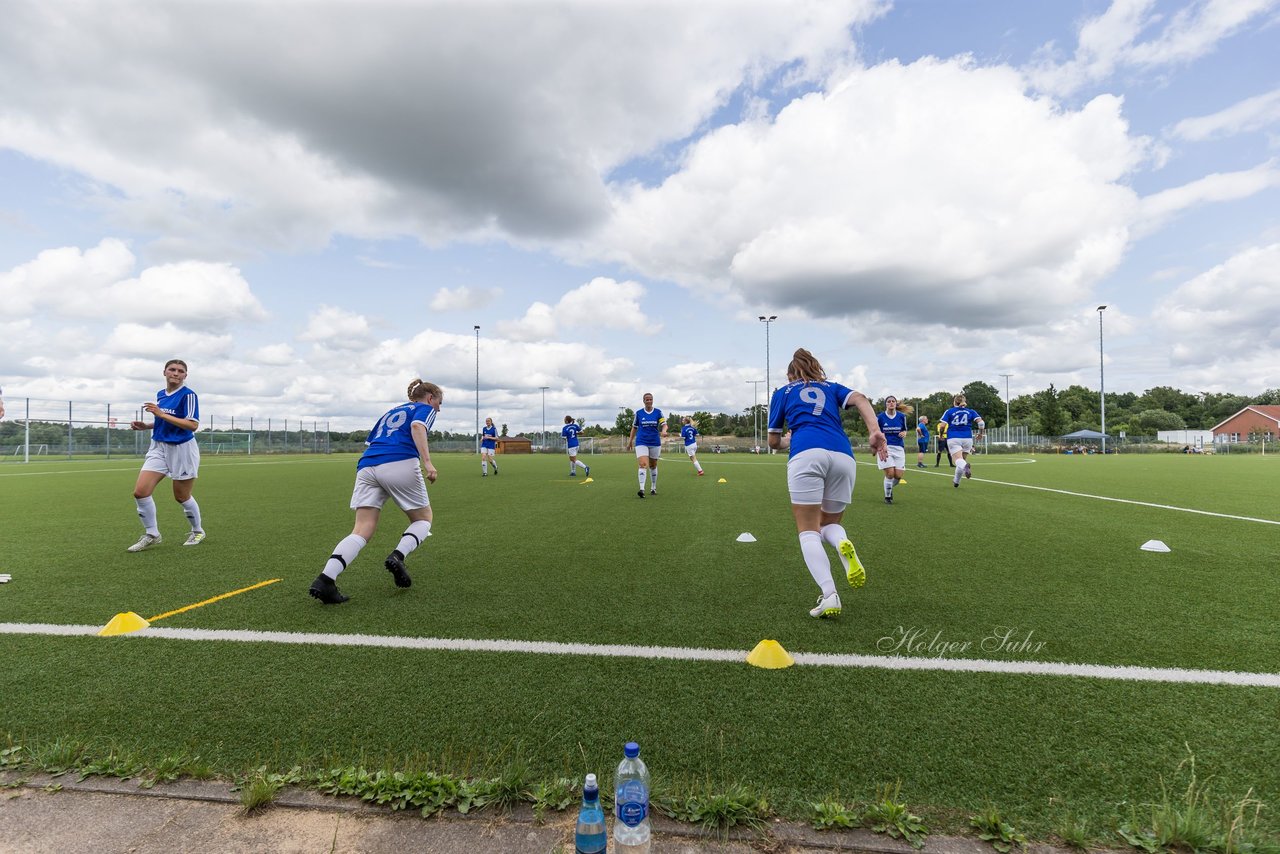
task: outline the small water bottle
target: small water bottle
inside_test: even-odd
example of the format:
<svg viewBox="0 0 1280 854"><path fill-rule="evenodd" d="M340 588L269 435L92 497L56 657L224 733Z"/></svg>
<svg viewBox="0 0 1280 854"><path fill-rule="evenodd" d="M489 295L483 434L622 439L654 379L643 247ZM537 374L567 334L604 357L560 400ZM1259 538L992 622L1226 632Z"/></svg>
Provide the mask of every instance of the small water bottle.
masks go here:
<svg viewBox="0 0 1280 854"><path fill-rule="evenodd" d="M605 854L607 846L607 833L604 815L599 800L599 792L596 774L587 774L584 782L582 805L578 816L575 833L575 854Z"/></svg>
<svg viewBox="0 0 1280 854"><path fill-rule="evenodd" d="M640 748L636 742L627 742L624 748L624 759L620 762L615 775L615 819L613 832L615 854L645 854L649 853L651 831L649 813L650 776L644 762L639 758Z"/></svg>

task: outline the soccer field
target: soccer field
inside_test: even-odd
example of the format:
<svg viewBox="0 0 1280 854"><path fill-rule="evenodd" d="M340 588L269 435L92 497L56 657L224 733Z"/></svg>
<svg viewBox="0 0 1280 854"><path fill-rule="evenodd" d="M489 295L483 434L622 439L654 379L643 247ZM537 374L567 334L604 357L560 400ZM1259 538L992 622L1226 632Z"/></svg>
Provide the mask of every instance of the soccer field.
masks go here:
<svg viewBox="0 0 1280 854"><path fill-rule="evenodd" d="M209 537L199 548L181 547L186 522L164 483L156 493L164 544L137 555L124 552L140 533L130 493L139 463L41 463L0 469L1 570L14 578L0 587L0 732L24 746L62 739L151 758L197 753L227 776L258 768L361 766L492 775L516 762L536 779L611 772L627 739L640 742L659 794L744 785L793 818L824 798L867 802L880 786L901 781L902 798L939 830L988 805L1041 838L1071 815L1104 830L1136 805L1157 801L1189 753L1222 802L1260 798L1264 827L1280 831L1280 514L1275 501L1280 458L1251 456L977 457L973 479L954 489L947 468L910 469L887 507L878 470L864 463L845 524L869 573L864 589L840 588L845 611L832 621L807 616L817 593L800 557L780 456L706 455L704 478L675 454L661 463L660 496L639 500L630 457L590 457L592 482L569 478L563 457L501 457L501 476L480 478L478 457L437 455L433 536L408 560L414 587L399 591L381 564L406 524L399 510L387 510L378 535L338 581L351 602L324 608L306 593L335 543L349 531L353 456L206 459L196 491ZM151 618L274 578L280 581L162 618L139 634L104 639L89 633L123 611ZM798 660L790 669L762 670L742 660L761 639L775 639ZM1168 544L1168 554L1139 550L1151 538Z"/></svg>

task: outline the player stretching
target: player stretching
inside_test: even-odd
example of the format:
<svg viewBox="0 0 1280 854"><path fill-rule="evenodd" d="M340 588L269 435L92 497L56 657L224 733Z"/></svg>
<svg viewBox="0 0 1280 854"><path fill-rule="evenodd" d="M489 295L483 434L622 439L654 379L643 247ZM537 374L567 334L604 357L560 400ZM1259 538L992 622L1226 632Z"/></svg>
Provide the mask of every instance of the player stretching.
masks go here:
<svg viewBox="0 0 1280 854"><path fill-rule="evenodd" d="M636 412L626 446L627 451L634 446L638 464L638 497L643 499L647 472L650 478L650 495L657 495L657 470L661 449L661 441L667 437L666 419L661 410L654 408L652 393L644 393L643 398L643 409Z"/></svg>
<svg viewBox="0 0 1280 854"><path fill-rule="evenodd" d="M703 476L705 473L696 456L698 431L694 424L691 416L684 416L681 434L686 452L695 468L697 476Z"/></svg>
<svg viewBox="0 0 1280 854"><path fill-rule="evenodd" d="M482 431L481 451L482 463L482 477L486 477L488 472L488 466L492 464L495 477L499 474L495 458L497 430L491 417L486 417L485 426Z"/></svg>
<svg viewBox="0 0 1280 854"><path fill-rule="evenodd" d="M410 520L397 546L383 562L398 588L411 587L411 579L405 568L405 559L431 534L432 512L424 480L435 483L438 472L431 462L428 443L428 433L443 402L442 390L436 385L416 378L407 387L408 402L395 407L383 415L371 430L366 441L367 448L359 460L350 506L355 510L355 522L352 533L338 543L321 573L310 586L309 594L324 604L341 604L350 598L338 591L336 579L358 555L376 531L382 507L390 497Z"/></svg>
<svg viewBox="0 0 1280 854"><path fill-rule="evenodd" d="M844 510L851 501L856 474L851 445L840 418L843 408L857 408L868 429L870 448L880 461L886 459L885 438L877 425L875 412L864 394L827 380L821 365L808 350L798 349L787 369L788 384L776 390L771 398L768 421L768 444L773 451L781 448L783 434L789 427L791 435L787 471L788 488L802 554L807 569L821 590L816 606L809 611L811 617L820 618L838 615L842 609L824 543L836 549L843 563L849 583L856 588L865 584L865 571L841 523Z"/></svg>
<svg viewBox="0 0 1280 854"><path fill-rule="evenodd" d="M590 468L577 459L580 445L578 435L582 428L576 422L571 415L565 415L564 426L562 430L562 435L566 441L566 447L570 465L569 470L569 477L576 477L576 468L580 466L584 469L584 476L590 477Z"/></svg>
<svg viewBox="0 0 1280 854"><path fill-rule="evenodd" d="M955 473L953 477L953 486L959 488L961 477L971 478L971 465L967 458L973 453L974 441L973 428L976 424L978 431L976 438L980 440L984 435L985 423L979 413L968 407L964 393L953 396L953 406L945 411L940 420L947 425L947 451L955 466Z"/></svg>
<svg viewBox="0 0 1280 854"><path fill-rule="evenodd" d="M878 462L878 466L884 473L884 499L886 504L893 504L893 489L905 474L905 458L906 416L914 410L909 404L899 405L898 400L892 395L885 399L885 411L877 415L877 422L885 436L887 445L887 458Z"/></svg>

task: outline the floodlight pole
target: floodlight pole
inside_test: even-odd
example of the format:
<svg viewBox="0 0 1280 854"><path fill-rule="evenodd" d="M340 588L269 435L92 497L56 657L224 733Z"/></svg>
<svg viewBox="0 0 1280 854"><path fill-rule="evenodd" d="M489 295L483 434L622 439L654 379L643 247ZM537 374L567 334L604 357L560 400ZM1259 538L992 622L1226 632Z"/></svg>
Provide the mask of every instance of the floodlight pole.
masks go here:
<svg viewBox="0 0 1280 854"><path fill-rule="evenodd" d="M746 383L753 385L753 389L755 393L753 406L755 446L753 450L760 448L760 426L759 424L760 418L758 399L758 387L760 383L768 381L764 380L750 380Z"/></svg>
<svg viewBox="0 0 1280 854"><path fill-rule="evenodd" d="M771 395L773 390L770 384L770 338L769 333L771 323L777 320L777 315L768 316L768 317L762 315L757 318L766 325L766 370L765 381L767 394Z"/></svg>
<svg viewBox="0 0 1280 854"><path fill-rule="evenodd" d="M1006 441L1012 441L1010 423L1011 422L1009 396L1009 379L1012 375L1008 373L999 374L1005 379L1006 389L1006 420L1005 424L1006 430Z"/></svg>
<svg viewBox="0 0 1280 854"><path fill-rule="evenodd" d="M475 337L475 444L475 452L478 454L480 450L480 425L479 392L479 347L480 325L474 325Z"/></svg>
<svg viewBox="0 0 1280 854"><path fill-rule="evenodd" d="M545 454L546 430L545 407L545 392L550 387L544 386L540 387L542 394L542 433L541 452Z"/></svg>
<svg viewBox="0 0 1280 854"><path fill-rule="evenodd" d="M1101 442L1101 450L1105 460L1106 448L1105 392L1105 382L1103 344L1103 312L1108 306L1104 304L1097 307L1099 322L1099 346L1100 368L1100 404L1102 437Z"/></svg>

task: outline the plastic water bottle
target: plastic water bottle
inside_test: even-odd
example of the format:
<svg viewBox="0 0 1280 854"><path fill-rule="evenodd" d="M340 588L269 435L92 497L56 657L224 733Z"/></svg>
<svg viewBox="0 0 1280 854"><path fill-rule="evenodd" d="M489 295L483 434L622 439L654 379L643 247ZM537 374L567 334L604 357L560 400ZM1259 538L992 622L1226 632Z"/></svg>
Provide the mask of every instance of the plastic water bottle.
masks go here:
<svg viewBox="0 0 1280 854"><path fill-rule="evenodd" d="M599 800L599 792L596 774L587 774L583 790L583 799L577 821L575 833L575 854L605 854L607 846L607 833L604 815Z"/></svg>
<svg viewBox="0 0 1280 854"><path fill-rule="evenodd" d="M644 762L639 758L640 748L636 742L627 742L624 748L624 759L620 762L615 775L615 819L613 832L615 854L645 854L649 853L651 831L649 813L650 776Z"/></svg>

